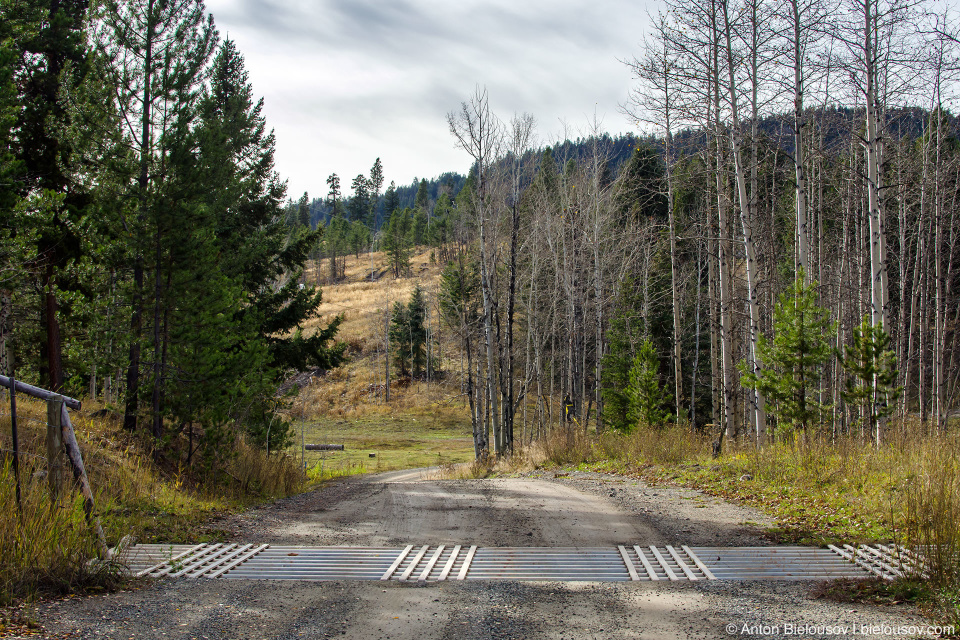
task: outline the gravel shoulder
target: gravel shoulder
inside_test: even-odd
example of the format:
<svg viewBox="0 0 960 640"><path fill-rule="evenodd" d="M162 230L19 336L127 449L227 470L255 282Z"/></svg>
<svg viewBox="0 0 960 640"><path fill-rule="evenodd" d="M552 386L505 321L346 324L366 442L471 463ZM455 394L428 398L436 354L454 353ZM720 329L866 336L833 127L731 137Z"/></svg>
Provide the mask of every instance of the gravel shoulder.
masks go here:
<svg viewBox="0 0 960 640"><path fill-rule="evenodd" d="M357 582L273 582L201 579L156 581L129 592L44 603L37 616L50 638L232 639L237 638L457 639L490 638L750 638L837 637L825 627L847 627L847 636L865 635L850 625L926 625L911 608L840 604L812 599L810 582L599 583L509 582L453 582L417 584ZM351 478L214 523L232 532L237 541L308 545L480 544L487 546L602 546L616 544L677 544L737 546L771 544L762 535L770 520L754 509L731 505L689 489L650 487L637 480L592 473L484 480L433 480L428 472L412 471ZM823 633L790 634L788 624L821 626Z"/></svg>

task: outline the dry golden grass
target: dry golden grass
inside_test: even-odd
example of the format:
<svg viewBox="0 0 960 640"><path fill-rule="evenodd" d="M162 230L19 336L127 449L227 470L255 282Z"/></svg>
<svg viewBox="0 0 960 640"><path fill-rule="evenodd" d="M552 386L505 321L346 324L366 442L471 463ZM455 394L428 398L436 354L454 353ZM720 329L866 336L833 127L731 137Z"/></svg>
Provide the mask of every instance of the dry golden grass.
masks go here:
<svg viewBox="0 0 960 640"><path fill-rule="evenodd" d="M405 305L418 284L426 293L432 326L437 328L438 312L436 304L441 266L432 262L430 250L411 257L412 276L396 279L387 271L382 254L373 254L374 269L380 277L370 282L370 255L346 258L346 277L338 283L322 284L323 300L319 318L305 327L309 329L329 322L340 314L344 318L336 338L349 344L347 363L315 379L298 393L289 410L298 437L290 450L300 456L300 430L307 442L345 444L345 452L304 453L311 478L456 463L473 459L469 412L454 373L460 366L448 358L455 353L448 330L438 331L443 340L433 356L441 361L441 372L434 381L399 379L391 363L390 403L385 399L385 335L388 312L397 301ZM321 275L326 264L321 262Z"/></svg>
<svg viewBox="0 0 960 640"><path fill-rule="evenodd" d="M386 273L384 253L362 254L359 259L350 255L346 259L345 279L333 284L324 284L325 261L320 264L323 298L318 317L306 324L304 328L308 330L328 323L338 315L343 315L344 319L337 337L351 345L351 351L359 351L365 354L376 350L378 344L382 344L387 310L396 302L407 302L415 286L419 285L428 292L428 297L435 306L438 281L442 266L431 262L431 250L414 255L411 259L411 277L395 279L391 273ZM316 265L310 264L306 278L308 282L316 282ZM371 259L374 265L374 271L381 276L373 281L369 280Z"/></svg>
<svg viewBox="0 0 960 640"><path fill-rule="evenodd" d="M549 459L546 448L543 442L535 442L527 446L515 445L514 453L510 456L498 459L490 456L463 463L449 463L443 464L429 477L439 479L470 479L485 478L495 476L505 476L529 473L540 468Z"/></svg>
<svg viewBox="0 0 960 640"><path fill-rule="evenodd" d="M322 284L323 298L318 317L305 326L308 330L328 323L340 314L344 319L336 338L348 344L349 362L317 379L299 393L291 409L291 416L300 422L329 418L356 419L364 417L388 417L396 413L409 414L441 412L462 419L467 413L457 384L451 375L440 381L397 380L396 369L391 369L391 400L389 406L385 402L384 384L385 368L384 354L388 312L396 302L406 303L417 285L426 290L431 322L435 328L438 322L437 299L441 265L431 262L431 251L427 250L410 258L413 276L396 279L386 269L383 253L374 253L372 259L376 272L383 274L375 281L369 281L371 257L366 254L346 257L346 278L336 284ZM441 360L454 353L448 332L440 331L445 340L438 349ZM450 372L457 368L457 363L443 360L441 369Z"/></svg>
<svg viewBox="0 0 960 640"><path fill-rule="evenodd" d="M202 485L204 478L184 468L160 469L144 451L141 441L122 430L118 418L96 413L99 404L85 401L83 411L69 412L95 498L96 515L100 518L110 546L116 545L123 536L132 535L140 542L204 542L223 538L223 533L206 525L211 516L267 497L288 495L302 487L302 474L289 456L269 456L238 441L233 456L223 465L219 482ZM0 466L0 575L0 604L31 596L37 592L68 592L85 588L99 588L116 584L118 574L107 566L88 565L86 561L95 555L94 539L85 519L69 470L65 470L59 505L53 508L46 472L46 404L18 394L18 423L23 514L19 514L15 502L15 482L11 462L12 439L9 409L0 404L0 446L7 454Z"/></svg>

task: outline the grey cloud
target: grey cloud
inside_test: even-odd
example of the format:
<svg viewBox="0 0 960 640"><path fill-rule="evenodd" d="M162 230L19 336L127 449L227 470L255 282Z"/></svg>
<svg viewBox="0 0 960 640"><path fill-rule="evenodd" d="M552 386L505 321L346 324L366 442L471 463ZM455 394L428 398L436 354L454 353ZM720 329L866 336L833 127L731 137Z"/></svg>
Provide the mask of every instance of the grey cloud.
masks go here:
<svg viewBox="0 0 960 640"><path fill-rule="evenodd" d="M637 52L644 9L633 0L464 0L442 4L429 0L207 0L222 31L237 30L242 51L248 61L269 60L254 77L254 91L266 97L268 117L274 112L279 140L278 167L290 177L293 191L324 189L315 176L336 171L343 176L367 169L376 155L393 158L390 178L406 184L413 174L430 175L456 168L457 157L445 124L445 113L458 108L478 84L488 86L493 108L506 120L516 111L535 114L546 137L558 128L560 118L578 127L597 108L611 132L627 130L628 124L616 115L616 102L625 99L629 73L615 61ZM357 79L332 65L371 71ZM286 74L264 71L279 66Z"/></svg>

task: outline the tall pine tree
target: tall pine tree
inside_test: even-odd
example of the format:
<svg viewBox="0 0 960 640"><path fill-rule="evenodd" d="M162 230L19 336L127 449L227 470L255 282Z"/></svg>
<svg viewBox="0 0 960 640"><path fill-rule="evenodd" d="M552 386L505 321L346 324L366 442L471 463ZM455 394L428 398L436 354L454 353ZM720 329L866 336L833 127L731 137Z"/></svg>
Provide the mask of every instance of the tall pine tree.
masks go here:
<svg viewBox="0 0 960 640"><path fill-rule="evenodd" d="M100 41L103 51L111 61L120 108L128 127L127 135L138 163L138 176L130 191L137 201L135 217L127 222L133 241L129 250L132 275L131 313L124 425L129 430L135 429L141 412L142 352L144 344L144 314L148 300L153 302L152 334L149 341L153 348L152 431L155 439L161 436L162 421L158 405L162 374L163 344L164 262L169 263L169 237L166 232L177 227L169 204L183 195L170 188L168 168L176 150L183 150L190 144L187 140L195 121L197 100L205 72L217 40L212 18L206 14L202 0L167 2L160 0L108 0L103 6ZM152 269L152 287L147 288L144 273ZM187 183L174 184L178 189Z"/></svg>

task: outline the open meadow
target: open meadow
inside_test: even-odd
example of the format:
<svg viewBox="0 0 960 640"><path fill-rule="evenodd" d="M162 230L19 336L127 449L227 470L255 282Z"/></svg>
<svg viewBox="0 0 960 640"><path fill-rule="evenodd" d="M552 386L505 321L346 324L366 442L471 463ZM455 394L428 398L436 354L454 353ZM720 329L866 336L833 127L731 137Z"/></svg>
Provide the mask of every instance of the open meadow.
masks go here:
<svg viewBox="0 0 960 640"><path fill-rule="evenodd" d="M349 363L314 378L299 391L290 410L296 441L288 451L297 458L302 454L301 443L344 445L345 451L305 451L305 463L313 478L322 479L334 476L467 462L474 458L469 412L459 388L459 361L448 357L450 339L439 325L437 298L441 266L432 261L430 251L411 256L411 276L397 279L386 270L382 253L346 257L345 278L332 284L325 281L325 263L321 261L319 283L324 294L319 317L304 327L309 330L343 316L337 338L348 344ZM428 323L440 340L436 358L442 366L430 381L397 377L395 368L391 373L390 403L386 402L384 385L387 312L396 303L406 304L417 285L423 289L428 303ZM318 283L317 266L314 262L304 277L310 283Z"/></svg>

